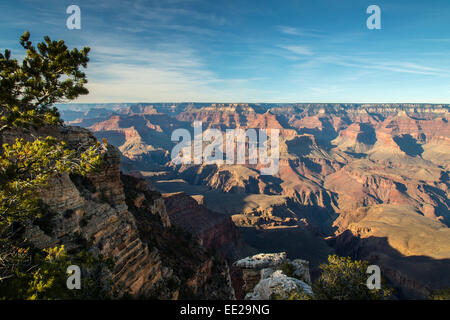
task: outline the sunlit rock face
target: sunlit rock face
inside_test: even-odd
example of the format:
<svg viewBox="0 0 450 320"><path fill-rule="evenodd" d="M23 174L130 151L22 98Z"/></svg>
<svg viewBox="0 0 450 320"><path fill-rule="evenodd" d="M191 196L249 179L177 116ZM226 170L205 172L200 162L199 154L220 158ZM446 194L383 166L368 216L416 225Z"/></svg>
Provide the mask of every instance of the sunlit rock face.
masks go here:
<svg viewBox="0 0 450 320"><path fill-rule="evenodd" d="M241 288L235 288L235 292L239 292L246 299L254 300L277 299L286 299L295 293L300 296L303 294L312 295L310 272L309 271L309 262L301 259L289 260L285 251L280 253L273 253L267 254L263 253L247 257L237 261L232 266L240 270L243 284Z"/></svg>
<svg viewBox="0 0 450 320"><path fill-rule="evenodd" d="M296 294L301 298L303 294L310 297L314 294L313 293L311 286L304 282L295 278L286 276L281 270L274 271L271 269L263 269L261 272L261 279L255 287L253 292L247 294L245 298L247 300L268 300L273 299L286 300Z"/></svg>
<svg viewBox="0 0 450 320"><path fill-rule="evenodd" d="M259 270L264 268L275 267L281 266L282 263L286 261L287 257L286 252L280 252L282 253L265 254L263 253L259 254L239 260L233 264L236 266L245 269L255 269Z"/></svg>

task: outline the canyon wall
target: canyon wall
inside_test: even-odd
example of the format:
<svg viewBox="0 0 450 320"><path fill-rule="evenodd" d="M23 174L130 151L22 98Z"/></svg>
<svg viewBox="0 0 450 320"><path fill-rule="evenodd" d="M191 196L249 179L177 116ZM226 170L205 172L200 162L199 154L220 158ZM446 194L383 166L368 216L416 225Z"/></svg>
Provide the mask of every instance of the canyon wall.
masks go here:
<svg viewBox="0 0 450 320"><path fill-rule="evenodd" d="M120 175L120 152L113 146L108 144L101 168L97 171L84 176L64 174L53 178L49 186L39 192L45 212L46 223L45 227L40 223L29 223L22 237L39 249L63 244L70 254L85 250L93 254L113 258L114 267L110 274L113 284L113 289L121 295L128 294L137 298L173 299L184 298L215 299L228 299L234 297L229 277L228 263L222 256L214 254L194 240L188 232L170 227L162 218L166 209L164 203L155 209L155 203L162 199L159 193L149 190L145 181L129 176ZM96 139L88 130L76 127L61 127L59 128L44 128L32 133L36 136L44 136L51 135L66 142L70 148L85 148L95 143ZM18 136L28 140L32 139L31 135L22 131L8 131L2 135L3 143L13 143ZM214 239L208 245L215 246ZM195 211L190 217L195 217Z"/></svg>

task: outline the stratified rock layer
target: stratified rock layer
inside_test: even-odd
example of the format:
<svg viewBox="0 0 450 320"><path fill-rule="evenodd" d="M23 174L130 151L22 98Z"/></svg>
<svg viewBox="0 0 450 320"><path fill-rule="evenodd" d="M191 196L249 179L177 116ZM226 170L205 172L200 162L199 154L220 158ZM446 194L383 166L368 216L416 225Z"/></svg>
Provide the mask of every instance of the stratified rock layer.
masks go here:
<svg viewBox="0 0 450 320"><path fill-rule="evenodd" d="M114 289L120 294L129 294L135 297L166 299L188 298L221 299L233 298L233 291L230 284L227 263L222 258L214 256L192 239L190 234L173 230L164 218L166 213L164 202L159 193L149 190L145 181L120 175L120 154L115 147L109 145L100 169L84 177L64 174L53 179L47 189L39 191L39 197L42 201L50 220L49 225L44 230L37 224L29 225L24 234L25 239L40 248L63 244L71 252L82 250L112 258L115 264L111 274ZM76 149L88 147L96 142L95 137L87 130L75 127L45 128L33 133L37 136L51 135L67 142L68 146ZM13 143L17 137L32 138L28 133L14 131L5 133L2 137L4 143Z"/></svg>
<svg viewBox="0 0 450 320"><path fill-rule="evenodd" d="M139 171L160 191L166 193L183 192L197 198L210 210L232 216L233 223L242 228L243 238L259 251L270 252L287 251L290 256L305 257L311 262L311 273L318 273L317 266L326 261L326 255L331 251L351 254L353 258L366 259L386 270L386 277L403 291L399 297L426 297L431 291L450 284L449 273L444 271L450 259L450 244L447 240L450 223L450 106L419 104L239 104L178 103L170 104L135 105L115 110L92 110L85 114L68 114L69 118L79 117L80 126L91 127L98 138L105 137L118 146L124 159L122 169ZM170 152L174 144L170 139L172 131L182 127L192 132L192 121L201 121L204 128L227 129L280 129L280 153L279 170L272 176L261 175L262 164L192 164L176 165L170 162Z"/></svg>

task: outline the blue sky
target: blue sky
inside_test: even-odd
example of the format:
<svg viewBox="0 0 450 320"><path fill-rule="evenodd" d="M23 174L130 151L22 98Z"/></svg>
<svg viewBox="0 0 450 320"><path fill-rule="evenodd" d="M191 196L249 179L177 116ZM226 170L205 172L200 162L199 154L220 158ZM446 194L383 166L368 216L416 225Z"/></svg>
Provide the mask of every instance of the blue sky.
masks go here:
<svg viewBox="0 0 450 320"><path fill-rule="evenodd" d="M450 0L426 0L291 0L275 1L213 0L207 1L183 0L128 1L124 0L69 1L61 0L18 0L0 2L0 49L11 48L16 58L24 55L17 41L24 30L29 30L35 43L45 35L55 39L64 39L69 47L91 46L91 60L87 70L90 94L77 102L178 102L182 101L217 102L395 102L450 103ZM81 7L81 30L67 30L66 25L66 7L75 3ZM374 4L381 8L382 30L367 30L367 7Z"/></svg>

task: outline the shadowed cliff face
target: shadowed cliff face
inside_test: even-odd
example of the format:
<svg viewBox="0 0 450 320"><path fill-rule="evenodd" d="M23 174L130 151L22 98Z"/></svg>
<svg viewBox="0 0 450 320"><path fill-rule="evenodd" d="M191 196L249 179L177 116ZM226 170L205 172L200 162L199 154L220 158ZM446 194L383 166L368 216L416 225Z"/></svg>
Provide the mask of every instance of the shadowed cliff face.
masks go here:
<svg viewBox="0 0 450 320"><path fill-rule="evenodd" d="M201 200L206 208L215 212L231 216L234 223L244 229L244 239L259 251L287 251L312 261L312 273L314 277L315 268L333 248L323 249L324 237L338 237L347 231L360 240L369 237L385 238L402 256L428 256L434 261L450 258L448 241L435 241L431 238L421 237L422 233L430 232L439 237L447 232L450 221L449 181L450 141L449 106L403 105L294 104L290 105L271 104L203 104L189 105L175 104L171 106L155 104L150 106L140 105L127 109L107 110L93 120L88 116L80 116L78 124L91 128L99 138L104 137L116 141L123 158L123 169L137 171L157 189L164 193L182 192ZM261 176L259 165L172 165L169 154L174 143L169 140L174 128L191 128L193 121L203 121L203 128L233 129L238 127L244 129L280 129L280 154L279 171L273 176ZM312 244L307 248L294 245L300 239L299 233ZM188 227L190 223L179 220L181 225ZM274 241L274 233L279 233L278 241ZM416 281L419 275L412 273L411 277ZM364 247L367 242L362 241L358 248ZM314 256L315 247L320 254ZM179 208L173 212L184 212ZM366 234L360 230L371 230ZM401 258L394 256L393 261Z"/></svg>
<svg viewBox="0 0 450 320"><path fill-rule="evenodd" d="M235 226L224 223L229 228L224 230L220 223L210 224L206 228L199 224L204 229L200 233L195 227L189 228L172 217L170 206L168 207L159 192L151 191L145 181L131 176L121 175L121 181L123 182L127 205L136 220L137 227L142 241L159 253L162 264L172 272L171 277L166 284L179 290L177 298L186 299L196 298L201 299L230 299L234 297L231 285L227 259L234 259L239 244ZM203 213L194 211L185 218L198 222L204 219ZM159 284L153 288L152 295L157 298L165 289ZM208 234L220 235L224 231L231 232L231 237L224 233L221 239L216 238L208 239ZM185 196L196 203L192 198ZM215 248L219 249L216 255ZM192 208L197 207L192 203Z"/></svg>
<svg viewBox="0 0 450 320"><path fill-rule="evenodd" d="M165 205L160 193L148 190L146 181L120 175L120 152L110 144L101 167L98 172L91 173L85 177L65 174L52 180L48 188L39 192L39 196L46 210L47 224L42 230L39 224L32 224L27 226L23 236L37 248L44 248L63 244L70 253L75 253L80 250L87 250L95 255L99 254L114 259L114 268L110 274L114 289L120 294L130 294L134 297L164 299L193 298L206 299L226 299L234 297L230 284L227 262L202 246L187 232L167 226L164 222ZM32 133L37 136L51 135L67 142L72 149L93 144L97 140L88 130L77 127L65 127L63 128L46 128ZM3 135L4 141L11 143L18 137L31 138L29 134L10 131ZM154 206L159 201L162 205Z"/></svg>
<svg viewBox="0 0 450 320"><path fill-rule="evenodd" d="M184 230L199 240L199 243L204 247L215 251L226 258L229 262L233 262L237 259L247 254L251 251L246 245L242 239L239 231L233 223L231 218L227 215L220 214L212 211L201 205L191 197L183 193L176 193L174 194L164 194L163 197L168 218L171 224Z"/></svg>

